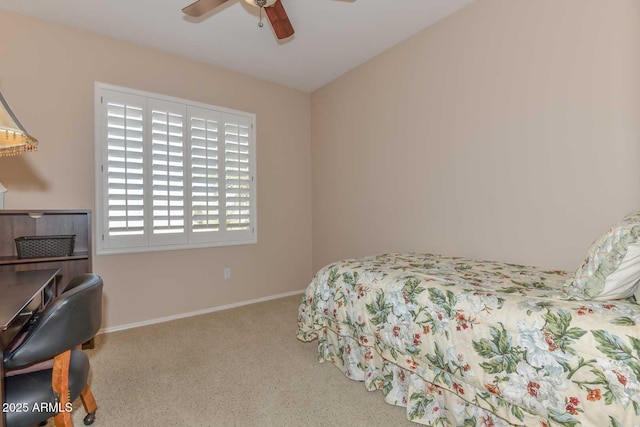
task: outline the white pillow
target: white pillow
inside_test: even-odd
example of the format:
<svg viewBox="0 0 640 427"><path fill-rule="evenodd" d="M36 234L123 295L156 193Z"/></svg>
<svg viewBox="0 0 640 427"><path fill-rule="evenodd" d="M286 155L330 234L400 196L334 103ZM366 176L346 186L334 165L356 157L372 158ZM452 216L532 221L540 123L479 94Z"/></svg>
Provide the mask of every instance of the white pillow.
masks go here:
<svg viewBox="0 0 640 427"><path fill-rule="evenodd" d="M626 254L616 270L607 276L604 282L604 286L600 294L592 298L594 300L603 301L627 298L635 294L636 300L640 303L638 297L640 294L640 288L638 285L640 282L640 243L635 243L628 246Z"/></svg>
<svg viewBox="0 0 640 427"><path fill-rule="evenodd" d="M640 280L640 208L626 216L597 239L591 246L583 262L571 279L567 281L568 293L578 299L603 301L627 298L633 295Z"/></svg>

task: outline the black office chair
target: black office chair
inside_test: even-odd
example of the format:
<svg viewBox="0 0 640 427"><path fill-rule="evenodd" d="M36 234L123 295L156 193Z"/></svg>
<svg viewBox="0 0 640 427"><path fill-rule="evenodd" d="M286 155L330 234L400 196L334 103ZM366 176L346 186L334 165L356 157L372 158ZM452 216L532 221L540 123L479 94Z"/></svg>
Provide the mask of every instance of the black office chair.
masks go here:
<svg viewBox="0 0 640 427"><path fill-rule="evenodd" d="M67 292L83 284L89 280L92 280L95 275L91 273L84 273L78 275L74 277L70 280L62 291L62 293Z"/></svg>
<svg viewBox="0 0 640 427"><path fill-rule="evenodd" d="M84 273L76 276L71 279L64 288L61 292L67 292L80 285L84 283L93 274L89 273ZM92 349L95 347L94 336L91 339L83 343L81 347L83 349Z"/></svg>
<svg viewBox="0 0 640 427"><path fill-rule="evenodd" d="M5 413L7 427L33 426L54 416L55 426L72 426L71 415L72 403L79 395L88 414L83 421L88 426L95 420L96 402L87 383L89 364L87 356L77 347L97 334L102 320L102 294L103 282L99 276L90 274L84 276L81 283L77 283L50 302L35 322L21 338L18 343L5 352L4 361L6 371L5 380L5 408L10 410Z"/></svg>

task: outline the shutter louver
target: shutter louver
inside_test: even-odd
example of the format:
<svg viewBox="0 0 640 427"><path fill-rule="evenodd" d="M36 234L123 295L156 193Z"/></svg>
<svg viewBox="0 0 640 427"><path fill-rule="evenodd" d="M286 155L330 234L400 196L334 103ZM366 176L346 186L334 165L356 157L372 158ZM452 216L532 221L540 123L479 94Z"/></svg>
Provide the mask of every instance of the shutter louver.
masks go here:
<svg viewBox="0 0 640 427"><path fill-rule="evenodd" d="M144 130L143 125L144 113L142 107L107 101L106 108L107 146L106 178L107 218L107 232L109 236L127 236L144 234L144 175L143 140Z"/></svg>
<svg viewBox="0 0 640 427"><path fill-rule="evenodd" d="M220 121L210 118L211 114L198 114L206 112L194 111L190 117L191 153L191 201L192 229L193 233L218 232L220 228L219 170L218 127Z"/></svg>
<svg viewBox="0 0 640 427"><path fill-rule="evenodd" d="M225 225L227 231L250 231L252 226L251 215L251 182L250 159L250 129L249 124L239 123L241 120L225 120L224 166L225 176Z"/></svg>
<svg viewBox="0 0 640 427"><path fill-rule="evenodd" d="M151 144L152 150L151 163L152 185L152 209L153 235L166 234L185 234L184 154L184 115L168 111L170 109L154 106L151 110L150 116L151 124Z"/></svg>

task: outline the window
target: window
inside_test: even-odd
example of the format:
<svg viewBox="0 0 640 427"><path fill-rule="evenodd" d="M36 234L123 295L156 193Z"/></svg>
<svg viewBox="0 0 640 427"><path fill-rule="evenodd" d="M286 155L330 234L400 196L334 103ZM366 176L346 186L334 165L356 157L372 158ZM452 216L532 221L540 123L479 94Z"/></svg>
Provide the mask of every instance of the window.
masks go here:
<svg viewBox="0 0 640 427"><path fill-rule="evenodd" d="M96 191L97 254L135 252L256 243L255 150L255 115L145 92L96 83L95 89Z"/></svg>

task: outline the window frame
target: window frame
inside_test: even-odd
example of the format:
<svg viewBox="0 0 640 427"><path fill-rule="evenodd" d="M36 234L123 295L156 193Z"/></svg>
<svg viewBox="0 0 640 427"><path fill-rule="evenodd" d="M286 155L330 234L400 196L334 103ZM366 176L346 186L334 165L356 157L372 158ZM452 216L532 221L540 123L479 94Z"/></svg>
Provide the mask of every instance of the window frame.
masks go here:
<svg viewBox="0 0 640 427"><path fill-rule="evenodd" d="M94 82L94 137L95 159L95 246L97 255L138 253L173 250L184 250L211 247L257 244L257 211L256 118L255 114L189 100L98 82ZM249 127L248 138L250 186L249 195L250 211L249 215L251 231L227 231L225 223L227 204L224 198L225 188L218 194L219 204L220 231L213 231L209 238L196 237L192 221L193 206L192 202L191 127L191 111L206 110L219 117L235 116ZM116 92L124 97L145 97L145 105L143 113L143 194L144 206L143 211L144 221L143 234L134 239L120 239L108 234L109 227L108 220L108 146L106 104L101 103L104 91ZM157 238L159 234L154 234L152 191L151 148L153 143L148 127L152 109L147 105L150 99L152 104L156 102L178 104L184 109L183 123L184 203L184 236L186 243L172 243L175 239ZM220 120L217 124L218 140L218 152L225 150L225 122ZM225 187L228 178L224 169L218 171L218 187ZM223 165L227 155L218 161Z"/></svg>

